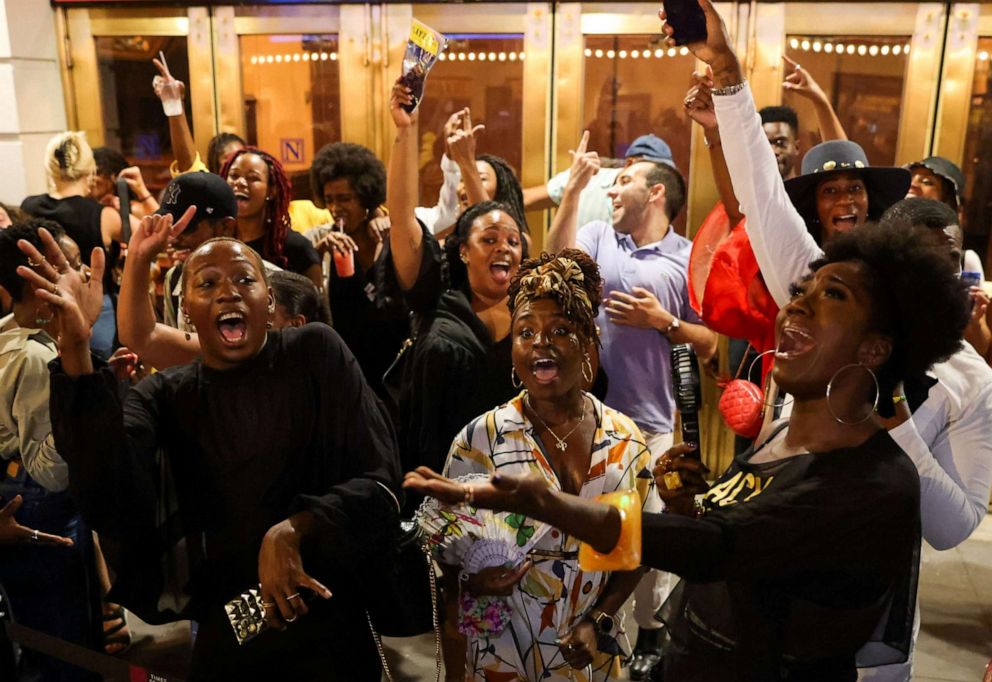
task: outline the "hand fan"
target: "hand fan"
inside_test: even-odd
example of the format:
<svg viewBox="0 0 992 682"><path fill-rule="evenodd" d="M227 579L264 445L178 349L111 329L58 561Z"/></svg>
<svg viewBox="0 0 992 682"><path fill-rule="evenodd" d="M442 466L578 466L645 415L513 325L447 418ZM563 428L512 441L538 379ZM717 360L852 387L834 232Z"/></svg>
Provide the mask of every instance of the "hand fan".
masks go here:
<svg viewBox="0 0 992 682"><path fill-rule="evenodd" d="M499 566L516 567L525 559L527 553L543 534L545 525L519 514L492 511L461 504L450 506L428 496L413 516L421 529L421 541L438 562L459 566L468 573L475 573L484 568ZM488 480L489 474L472 474L453 479L460 484Z"/></svg>

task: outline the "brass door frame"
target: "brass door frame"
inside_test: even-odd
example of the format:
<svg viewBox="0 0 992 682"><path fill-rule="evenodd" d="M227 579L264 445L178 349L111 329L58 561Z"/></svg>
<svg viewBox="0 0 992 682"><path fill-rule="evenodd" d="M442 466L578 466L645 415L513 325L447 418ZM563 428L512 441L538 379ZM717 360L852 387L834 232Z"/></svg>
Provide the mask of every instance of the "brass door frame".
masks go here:
<svg viewBox="0 0 992 682"><path fill-rule="evenodd" d="M941 93L933 144L933 153L948 158L965 169L964 154L970 114L976 57L979 37L992 35L992 7L975 3L959 3L952 6L944 54L944 65L941 82Z"/></svg>
<svg viewBox="0 0 992 682"><path fill-rule="evenodd" d="M210 63L211 52L208 10L202 6L184 9L163 8L154 10L100 9L59 9L57 21L60 55L62 61L67 121L70 128L85 131L92 147L104 145L105 115L100 97L94 94L94 85L99 83L98 62L95 44L95 37L146 35L186 37L189 63ZM207 71L194 75L191 68L191 77L196 80L188 84L194 135L198 146L205 154L206 144L215 131L215 113L212 72ZM151 63L147 86L151 88Z"/></svg>

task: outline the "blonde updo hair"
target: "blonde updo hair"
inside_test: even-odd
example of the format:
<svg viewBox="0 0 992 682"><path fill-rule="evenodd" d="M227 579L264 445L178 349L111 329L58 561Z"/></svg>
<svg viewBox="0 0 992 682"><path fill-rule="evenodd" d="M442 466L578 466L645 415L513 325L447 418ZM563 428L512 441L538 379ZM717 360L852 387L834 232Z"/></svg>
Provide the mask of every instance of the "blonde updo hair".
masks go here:
<svg viewBox="0 0 992 682"><path fill-rule="evenodd" d="M95 173L96 165L92 150L86 139L85 133L80 131L68 131L56 135L50 139L46 149L45 167L50 187L54 187L56 181L69 182L78 180Z"/></svg>

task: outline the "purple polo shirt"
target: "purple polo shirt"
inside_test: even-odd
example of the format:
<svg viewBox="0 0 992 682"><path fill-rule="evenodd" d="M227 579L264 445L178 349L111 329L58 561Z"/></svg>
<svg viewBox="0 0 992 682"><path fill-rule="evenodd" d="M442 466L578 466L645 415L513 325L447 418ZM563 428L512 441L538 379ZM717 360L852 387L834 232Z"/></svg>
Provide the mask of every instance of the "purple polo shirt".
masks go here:
<svg viewBox="0 0 992 682"><path fill-rule="evenodd" d="M601 363L608 376L609 386L605 404L630 417L643 432L664 433L673 431L675 409L671 375L670 344L666 337L656 330L621 325L611 322L605 314L605 306L601 306L597 321L602 339ZM604 300L615 290L630 294L635 286L652 292L664 308L683 321L699 323L699 318L689 304L687 271L692 243L671 229L662 240L638 248L630 236L618 234L612 226L602 222L592 222L582 227L577 234L577 245L597 261L604 284Z"/></svg>

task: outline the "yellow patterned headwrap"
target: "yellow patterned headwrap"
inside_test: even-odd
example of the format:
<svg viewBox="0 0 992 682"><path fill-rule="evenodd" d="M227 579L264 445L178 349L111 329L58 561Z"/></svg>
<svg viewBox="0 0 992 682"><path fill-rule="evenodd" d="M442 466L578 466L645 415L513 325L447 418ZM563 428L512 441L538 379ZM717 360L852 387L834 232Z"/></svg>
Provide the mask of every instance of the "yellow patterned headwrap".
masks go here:
<svg viewBox="0 0 992 682"><path fill-rule="evenodd" d="M526 302L543 298L551 298L558 302L566 316L577 323L581 332L591 339L596 339L595 322L595 312L589 297L585 275L582 269L576 261L566 256L558 256L547 261L520 275L517 290L510 307L514 311Z"/></svg>

